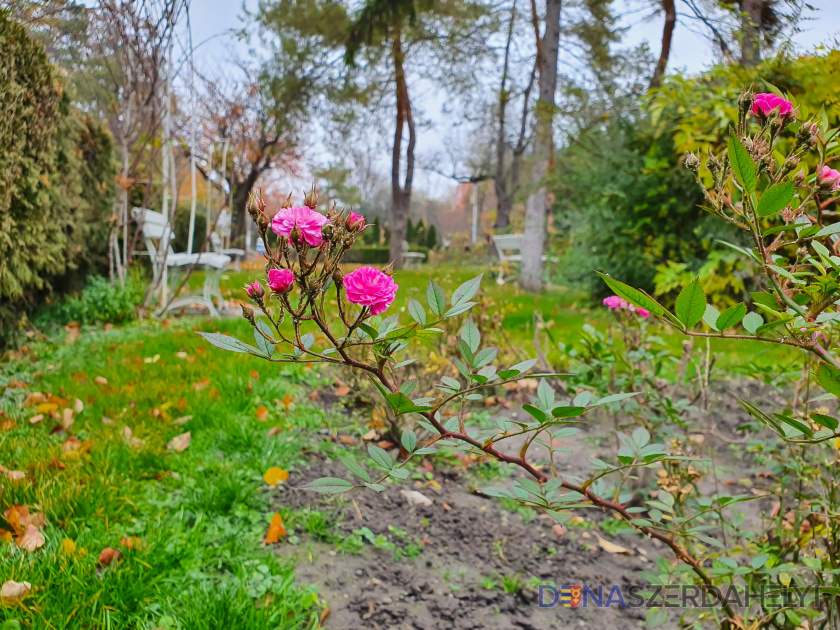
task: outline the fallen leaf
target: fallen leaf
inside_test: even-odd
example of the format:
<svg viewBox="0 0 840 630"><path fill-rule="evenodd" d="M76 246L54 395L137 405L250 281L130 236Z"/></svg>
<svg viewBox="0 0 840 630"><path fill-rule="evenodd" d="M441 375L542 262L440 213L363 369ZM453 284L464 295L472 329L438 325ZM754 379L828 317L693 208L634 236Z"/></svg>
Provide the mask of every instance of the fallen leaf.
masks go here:
<svg viewBox="0 0 840 630"><path fill-rule="evenodd" d="M366 441L371 441L377 439L377 433L376 431L372 429L362 436L362 439Z"/></svg>
<svg viewBox="0 0 840 630"><path fill-rule="evenodd" d="M38 405L36 409L38 413L43 413L41 414L49 413L58 409L58 405L54 403L45 402Z"/></svg>
<svg viewBox="0 0 840 630"><path fill-rule="evenodd" d="M289 473L284 469L277 467L271 467L264 473L263 477L266 483L273 486L279 483L284 482L288 479Z"/></svg>
<svg viewBox="0 0 840 630"><path fill-rule="evenodd" d="M250 372L251 377L255 380L258 380L259 378L259 374L257 370L253 369L251 369Z"/></svg>
<svg viewBox="0 0 840 630"><path fill-rule="evenodd" d="M180 359L187 359L188 355L189 354L183 351L180 351L176 353L176 357Z"/></svg>
<svg viewBox="0 0 840 630"><path fill-rule="evenodd" d="M309 396L309 399L313 401L319 400L318 399L318 392L316 391L312 391Z"/></svg>
<svg viewBox="0 0 840 630"><path fill-rule="evenodd" d="M39 392L30 392L27 396L24 402L25 405L37 405L47 401L46 397L43 393Z"/></svg>
<svg viewBox="0 0 840 630"><path fill-rule="evenodd" d="M268 410L266 406L260 406L256 411L256 419L260 421L266 421L269 415Z"/></svg>
<svg viewBox="0 0 840 630"><path fill-rule="evenodd" d="M28 595L31 590L31 584L28 582L17 582L9 580L4 583L0 589L0 599L5 604L13 604L19 602Z"/></svg>
<svg viewBox="0 0 840 630"><path fill-rule="evenodd" d="M270 429L268 433L268 437L272 437L281 433L282 431L282 427L275 427L271 429Z"/></svg>
<svg viewBox="0 0 840 630"><path fill-rule="evenodd" d="M74 414L73 410L69 408L65 408L63 411L61 425L65 430L69 428L74 422Z"/></svg>
<svg viewBox="0 0 840 630"><path fill-rule="evenodd" d="M108 425L114 425L114 421L110 418L106 416L103 416L101 420L103 424Z"/></svg>
<svg viewBox="0 0 840 630"><path fill-rule="evenodd" d="M123 431L124 436L126 443L127 443L134 448L142 448L145 444L145 440L133 436L132 431L130 427L126 426Z"/></svg>
<svg viewBox="0 0 840 630"><path fill-rule="evenodd" d="M632 551L619 545L618 545L604 539L597 534L595 534L600 546L609 553L616 554L632 555Z"/></svg>
<svg viewBox="0 0 840 630"><path fill-rule="evenodd" d="M30 424L36 424L43 420L45 415L41 414L37 414L39 415L34 416L29 419Z"/></svg>
<svg viewBox="0 0 840 630"><path fill-rule="evenodd" d="M282 401L282 405L288 410L292 403L293 403L293 398L289 395L285 395Z"/></svg>
<svg viewBox="0 0 840 630"><path fill-rule="evenodd" d="M195 391L199 391L207 387L211 383L211 379L209 377L205 377L200 380L192 385Z"/></svg>
<svg viewBox="0 0 840 630"><path fill-rule="evenodd" d="M492 396L488 396L490 397L485 398L484 403L485 407L490 407L496 405L497 401L496 397Z"/></svg>
<svg viewBox="0 0 840 630"><path fill-rule="evenodd" d="M17 544L20 548L31 552L41 547L45 544L45 538L38 528L34 525L30 523L27 526L22 536L18 537Z"/></svg>
<svg viewBox="0 0 840 630"><path fill-rule="evenodd" d="M119 544L130 550L137 549L138 551L142 551L142 540L137 537L123 537Z"/></svg>
<svg viewBox="0 0 840 630"><path fill-rule="evenodd" d="M12 389L16 388L21 389L26 389L28 386L28 384L24 382L17 380L11 380L7 386L7 388Z"/></svg>
<svg viewBox="0 0 840 630"><path fill-rule="evenodd" d="M353 437L342 434L338 436L341 441L346 444L351 445L355 445L356 441Z"/></svg>
<svg viewBox="0 0 840 630"><path fill-rule="evenodd" d="M177 452L181 452L190 446L191 434L189 431L179 435L170 440L166 447L169 449Z"/></svg>
<svg viewBox="0 0 840 630"><path fill-rule="evenodd" d="M282 517L279 513L275 513L270 524L265 541L265 544L270 544L277 543L281 537L286 536L286 531L283 525Z"/></svg>
<svg viewBox="0 0 840 630"><path fill-rule="evenodd" d="M400 493L410 505L431 506L433 501L418 491L411 490L401 490Z"/></svg>
<svg viewBox="0 0 840 630"><path fill-rule="evenodd" d="M0 473L4 474L10 481L21 481L25 479L26 475L23 471L11 470L1 465L0 466Z"/></svg>
<svg viewBox="0 0 840 630"><path fill-rule="evenodd" d="M122 556L121 552L111 547L106 547L100 554L98 560L98 566L103 567L107 567L119 561Z"/></svg>
<svg viewBox="0 0 840 630"><path fill-rule="evenodd" d="M61 553L64 555L69 556L74 554L76 550L76 545L74 541L68 538L63 538L61 545Z"/></svg>
<svg viewBox="0 0 840 630"><path fill-rule="evenodd" d="M100 385L106 385L108 384L108 380L102 376L98 376L94 378L94 383Z"/></svg>
<svg viewBox="0 0 840 630"><path fill-rule="evenodd" d="M0 430L7 431L12 430L16 424L15 420L11 419L5 419L0 425Z"/></svg>
<svg viewBox="0 0 840 630"><path fill-rule="evenodd" d="M389 441L385 440L381 440L383 441L378 442L377 446L382 449L387 450L394 447L395 446L394 442Z"/></svg>
<svg viewBox="0 0 840 630"><path fill-rule="evenodd" d="M182 416L173 420L173 424L180 425L186 424L186 423L190 421L193 417L192 415L188 415L186 416Z"/></svg>
<svg viewBox="0 0 840 630"><path fill-rule="evenodd" d="M561 538L565 535L567 531L566 527L561 524L557 523L552 526L552 530L557 539Z"/></svg>
<svg viewBox="0 0 840 630"><path fill-rule="evenodd" d="M61 446L62 452L66 454L73 453L79 450L82 444L78 437L74 436L70 436L68 439L63 442Z"/></svg>
<svg viewBox="0 0 840 630"><path fill-rule="evenodd" d="M345 386L338 387L334 392L337 397L343 397L347 396L350 392L350 388L345 385Z"/></svg>

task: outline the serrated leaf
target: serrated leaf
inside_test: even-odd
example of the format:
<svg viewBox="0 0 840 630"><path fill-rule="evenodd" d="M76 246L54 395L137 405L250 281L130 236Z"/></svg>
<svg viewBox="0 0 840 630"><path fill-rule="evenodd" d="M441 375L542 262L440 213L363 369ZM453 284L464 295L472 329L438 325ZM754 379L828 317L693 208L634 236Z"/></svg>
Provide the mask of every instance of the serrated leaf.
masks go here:
<svg viewBox="0 0 840 630"><path fill-rule="evenodd" d="M197 331L200 336L201 336L212 345L221 349L237 353L251 353L259 355L262 353L257 349L235 338L218 333L208 333Z"/></svg>
<svg viewBox="0 0 840 630"><path fill-rule="evenodd" d="M812 413L811 418L818 424L832 431L836 431L840 422L836 419L830 416L824 414L816 413Z"/></svg>
<svg viewBox="0 0 840 630"><path fill-rule="evenodd" d="M754 335L756 331L764 322L763 318L759 314L755 313L749 313L743 318L742 325L749 333Z"/></svg>
<svg viewBox="0 0 840 630"><path fill-rule="evenodd" d="M439 317L442 316L446 308L446 304L445 295L441 287L436 284L431 278L426 291L426 297L430 310Z"/></svg>
<svg viewBox="0 0 840 630"><path fill-rule="evenodd" d="M700 285L698 280L694 280L682 290L676 300L675 311L676 316L681 323L688 329L693 327L702 320L706 309L706 297Z"/></svg>
<svg viewBox="0 0 840 630"><path fill-rule="evenodd" d="M645 309L654 315L661 316L665 313L665 309L651 297L645 293L613 278L605 274L595 271L615 294L638 307Z"/></svg>
<svg viewBox="0 0 840 630"><path fill-rule="evenodd" d="M482 274L460 285L453 293L451 299L451 305L455 307L467 302L476 294L479 289L483 274Z"/></svg>
<svg viewBox="0 0 840 630"><path fill-rule="evenodd" d="M716 327L718 331L722 332L731 327L739 323L744 317L746 313L746 307L742 302L729 308L718 317L716 321Z"/></svg>
<svg viewBox="0 0 840 630"><path fill-rule="evenodd" d="M756 208L757 213L763 217L768 217L784 209L789 204L793 197L795 190L794 182L782 182L771 187L763 193Z"/></svg>
<svg viewBox="0 0 840 630"><path fill-rule="evenodd" d="M408 311L413 320L422 326L425 326L426 322L426 314L425 310L420 302L413 298L409 298Z"/></svg>
<svg viewBox="0 0 840 630"><path fill-rule="evenodd" d="M307 490L328 494L335 494L347 492L353 488L353 484L347 480L330 477L323 477L315 480L301 487Z"/></svg>
<svg viewBox="0 0 840 630"><path fill-rule="evenodd" d="M478 349L480 345L480 333L470 317L466 322L463 327L460 334L461 339L466 343L473 355Z"/></svg>
<svg viewBox="0 0 840 630"><path fill-rule="evenodd" d="M345 455L340 455L339 458L344 465L351 473L369 483L370 478L367 472L360 464L350 457Z"/></svg>
<svg viewBox="0 0 840 630"><path fill-rule="evenodd" d="M460 304L452 308L445 312L444 317L449 318L463 313L470 310L474 306L478 303L476 302L469 301Z"/></svg>
<svg viewBox="0 0 840 630"><path fill-rule="evenodd" d="M755 166L748 152L741 143L734 131L730 128L730 135L728 145L728 154L731 167L735 178L748 195L754 193L756 189L756 173Z"/></svg>
<svg viewBox="0 0 840 630"><path fill-rule="evenodd" d="M368 452L372 460L383 469L390 470L393 468L393 463L389 454L384 449L372 444L368 446Z"/></svg>
<svg viewBox="0 0 840 630"><path fill-rule="evenodd" d="M485 348L478 352L475 356L474 361L475 367L479 368L485 366L491 362L496 358L498 352L498 348Z"/></svg>

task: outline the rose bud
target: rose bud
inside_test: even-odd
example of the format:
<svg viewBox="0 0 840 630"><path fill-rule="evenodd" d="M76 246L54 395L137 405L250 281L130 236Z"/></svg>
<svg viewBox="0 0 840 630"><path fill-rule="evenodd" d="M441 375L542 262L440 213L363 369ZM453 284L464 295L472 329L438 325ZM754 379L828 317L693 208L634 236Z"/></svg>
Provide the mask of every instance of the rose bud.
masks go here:
<svg viewBox="0 0 840 630"><path fill-rule="evenodd" d="M351 211L345 222L345 225L348 230L359 232L366 226L365 217L361 215L355 213Z"/></svg>
<svg viewBox="0 0 840 630"><path fill-rule="evenodd" d="M817 182L820 187L831 192L837 191L840 187L840 172L827 166L823 166L817 170Z"/></svg>
<svg viewBox="0 0 840 630"><path fill-rule="evenodd" d="M295 280L295 275L291 270L283 268L285 269L272 269L268 271L268 285L271 290L277 293L285 293L291 288Z"/></svg>
<svg viewBox="0 0 840 630"><path fill-rule="evenodd" d="M264 295L264 289L261 283L256 281L248 285L245 285L245 290L249 297L256 299L262 298Z"/></svg>

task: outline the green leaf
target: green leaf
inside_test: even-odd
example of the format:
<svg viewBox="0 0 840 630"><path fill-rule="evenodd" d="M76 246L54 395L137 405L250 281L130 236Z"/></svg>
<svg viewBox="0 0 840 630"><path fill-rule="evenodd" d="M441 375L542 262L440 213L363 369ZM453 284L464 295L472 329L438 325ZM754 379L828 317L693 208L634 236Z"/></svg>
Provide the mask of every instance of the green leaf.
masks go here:
<svg viewBox="0 0 840 630"><path fill-rule="evenodd" d="M731 307L722 313L716 320L716 328L721 332L739 323L746 316L746 307L742 302Z"/></svg>
<svg viewBox="0 0 840 630"><path fill-rule="evenodd" d="M396 415L401 415L414 412L424 412L430 410L432 407L417 405L402 392L384 394L386 399Z"/></svg>
<svg viewBox="0 0 840 630"><path fill-rule="evenodd" d="M666 609L658 607L652 607L648 609L646 620L646 628L657 628L667 622L668 614Z"/></svg>
<svg viewBox="0 0 840 630"><path fill-rule="evenodd" d="M393 467L393 463L389 454L383 449L375 445L368 445L368 453L375 463L386 470L391 470Z"/></svg>
<svg viewBox="0 0 840 630"><path fill-rule="evenodd" d="M555 418L568 418L581 416L585 413L586 409L585 407L573 406L561 406L552 409L552 416Z"/></svg>
<svg viewBox="0 0 840 630"><path fill-rule="evenodd" d="M305 350L309 350L314 344L315 338L313 333L307 333L301 337L301 342Z"/></svg>
<svg viewBox="0 0 840 630"><path fill-rule="evenodd" d="M836 419L830 416L824 414L816 413L812 413L811 418L818 424L832 431L836 431L840 422Z"/></svg>
<svg viewBox="0 0 840 630"><path fill-rule="evenodd" d="M257 349L235 338L225 335L217 333L207 333L198 331L196 332L212 345L221 349L237 353L251 353L259 355L262 353Z"/></svg>
<svg viewBox="0 0 840 630"><path fill-rule="evenodd" d="M822 387L835 396L840 397L840 370L826 363L820 363L816 371L816 378Z"/></svg>
<svg viewBox="0 0 840 630"><path fill-rule="evenodd" d="M454 307L458 306L468 301L476 294L479 289L483 274L482 274L464 283L454 291L451 297L451 305Z"/></svg>
<svg viewBox="0 0 840 630"><path fill-rule="evenodd" d="M675 309L675 313L680 322L687 328L691 328L701 321L706 310L706 297L700 285L698 280L695 280L682 290L676 301Z"/></svg>
<svg viewBox="0 0 840 630"><path fill-rule="evenodd" d="M257 346L266 356L271 357L275 350L275 345L264 336L260 331L264 332L269 338L274 339L271 329L265 321L261 319L257 320L254 332L255 341Z"/></svg>
<svg viewBox="0 0 840 630"><path fill-rule="evenodd" d="M441 287L436 284L431 278L426 291L426 297L430 310L439 317L442 316L446 308L446 304L445 295Z"/></svg>
<svg viewBox="0 0 840 630"><path fill-rule="evenodd" d="M406 430L402 432L401 441L403 446L409 453L415 451L417 444L417 438L414 432L410 430Z"/></svg>
<svg viewBox="0 0 840 630"><path fill-rule="evenodd" d="M345 455L340 455L339 458L344 465L351 473L369 483L370 478L367 472L360 464L350 457Z"/></svg>
<svg viewBox="0 0 840 630"><path fill-rule="evenodd" d="M493 361L496 357L499 349L494 347L492 348L485 348L476 354L474 360L475 367L479 368L484 366L488 364Z"/></svg>
<svg viewBox="0 0 840 630"><path fill-rule="evenodd" d="M809 425L791 417L780 414L774 414L775 418L807 436L809 438L813 438L813 433Z"/></svg>
<svg viewBox="0 0 840 630"><path fill-rule="evenodd" d="M529 404L525 405L521 408L540 422L546 422L548 418L545 412L534 406Z"/></svg>
<svg viewBox="0 0 840 630"><path fill-rule="evenodd" d="M718 331L717 326L717 320L721 313L711 304L707 304L702 320L713 330Z"/></svg>
<svg viewBox="0 0 840 630"><path fill-rule="evenodd" d="M782 182L771 187L763 193L756 208L757 213L763 217L768 217L782 210L789 204L793 197L795 190L794 182Z"/></svg>
<svg viewBox="0 0 840 630"><path fill-rule="evenodd" d="M734 131L730 128L730 135L728 145L728 155L733 174L748 195L755 192L756 188L756 171L755 166L748 152L741 143Z"/></svg>
<svg viewBox="0 0 840 630"><path fill-rule="evenodd" d="M460 304L457 306L450 309L444 313L444 317L449 318L463 313L470 310L471 308L477 304L477 302L468 301Z"/></svg>
<svg viewBox="0 0 840 630"><path fill-rule="evenodd" d="M749 333L754 335L756 331L764 322L763 318L759 314L755 313L749 313L743 318L742 325Z"/></svg>
<svg viewBox="0 0 840 630"><path fill-rule="evenodd" d="M395 468L389 471L389 475L395 478L403 480L408 478L410 474L408 470L403 468Z"/></svg>
<svg viewBox="0 0 840 630"><path fill-rule="evenodd" d="M426 313L421 303L413 298L409 298L408 311L413 320L422 326L425 326L426 322Z"/></svg>
<svg viewBox="0 0 840 630"><path fill-rule="evenodd" d="M666 313L665 309L651 297L642 291L616 280L608 275L595 271L612 290L615 294L638 307L643 308L654 315L661 316Z"/></svg>
<svg viewBox="0 0 840 630"><path fill-rule="evenodd" d="M480 345L480 333L470 317L464 325L460 334L461 339L466 343L470 350L470 352L474 354L478 349Z"/></svg>
<svg viewBox="0 0 840 630"><path fill-rule="evenodd" d="M365 486L370 489L375 491L376 492L381 492L386 489L383 485L375 483L365 483Z"/></svg>
<svg viewBox="0 0 840 630"><path fill-rule="evenodd" d="M353 484L347 480L330 477L323 477L315 480L301 487L307 490L328 494L335 494L347 492L353 488Z"/></svg>
<svg viewBox="0 0 840 630"><path fill-rule="evenodd" d="M818 231L816 234L816 237L821 237L831 235L840 232L840 221L826 226Z"/></svg>

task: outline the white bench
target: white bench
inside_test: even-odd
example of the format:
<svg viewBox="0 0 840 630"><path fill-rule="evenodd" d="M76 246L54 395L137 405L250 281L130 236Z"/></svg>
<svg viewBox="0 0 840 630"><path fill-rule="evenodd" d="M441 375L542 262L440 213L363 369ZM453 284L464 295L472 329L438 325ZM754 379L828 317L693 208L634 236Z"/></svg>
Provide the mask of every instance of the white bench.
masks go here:
<svg viewBox="0 0 840 630"><path fill-rule="evenodd" d="M231 260L229 255L205 252L196 254L176 253L171 248L173 233L164 214L150 210L136 207L130 212L142 230L147 251L142 253L149 255L152 263L153 282L157 283L162 274L161 289L161 310L158 314L188 305L198 304L206 307L213 317L219 316L213 301L214 296L221 302L222 298L219 286L220 277ZM187 268L193 265L200 267L206 271L204 284L201 292L178 297L167 305L167 293L169 289L169 269L174 271Z"/></svg>
<svg viewBox="0 0 840 630"><path fill-rule="evenodd" d="M409 251L409 243L404 240L401 244L402 255L404 267L407 268L417 267L426 260L426 254L419 252L413 252Z"/></svg>
<svg viewBox="0 0 840 630"><path fill-rule="evenodd" d="M522 258L523 234L502 234L502 235L492 235L493 244L500 261L501 267L497 282L500 286L505 282L504 278L505 266L509 263L522 263ZM558 258L542 255L542 262L548 261L557 262Z"/></svg>

